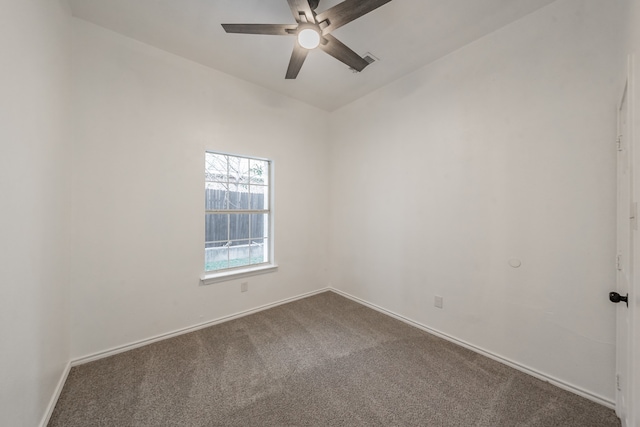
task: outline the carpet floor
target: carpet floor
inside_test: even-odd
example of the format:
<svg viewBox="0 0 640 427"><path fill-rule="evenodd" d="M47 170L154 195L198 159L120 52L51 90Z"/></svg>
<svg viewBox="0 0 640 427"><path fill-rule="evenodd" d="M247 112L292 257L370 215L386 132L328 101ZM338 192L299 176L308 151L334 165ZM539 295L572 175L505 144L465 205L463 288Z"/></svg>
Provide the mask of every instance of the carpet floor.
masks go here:
<svg viewBox="0 0 640 427"><path fill-rule="evenodd" d="M403 323L331 292L320 294L237 319L72 368L50 421L49 426L325 426L532 426L593 427L621 426L614 411Z"/></svg>

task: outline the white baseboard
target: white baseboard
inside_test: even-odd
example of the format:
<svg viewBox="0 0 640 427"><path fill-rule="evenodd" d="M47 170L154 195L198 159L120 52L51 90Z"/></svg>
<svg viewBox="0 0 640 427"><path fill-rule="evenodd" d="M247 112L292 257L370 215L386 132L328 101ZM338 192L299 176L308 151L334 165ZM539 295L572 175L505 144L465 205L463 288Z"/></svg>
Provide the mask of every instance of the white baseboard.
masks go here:
<svg viewBox="0 0 640 427"><path fill-rule="evenodd" d="M593 393L554 377L543 373L514 361L452 336L429 327L423 324L357 297L335 288L330 287L329 290L354 301L404 322L434 335L461 346L513 368L565 390L581 396L611 409L615 409L615 403L609 399Z"/></svg>
<svg viewBox="0 0 640 427"><path fill-rule="evenodd" d="M202 329L211 326L246 316L284 304L325 292L331 289L327 287L321 289L260 306L252 309L247 310L198 324L151 337L120 346L109 349L75 359L70 362L71 366L77 366L131 350L137 348L160 341Z"/></svg>
<svg viewBox="0 0 640 427"><path fill-rule="evenodd" d="M49 422L61 393L70 371L72 363L68 362L65 367L55 389L54 393L51 398L40 424L39 423L40 427L46 427Z"/></svg>

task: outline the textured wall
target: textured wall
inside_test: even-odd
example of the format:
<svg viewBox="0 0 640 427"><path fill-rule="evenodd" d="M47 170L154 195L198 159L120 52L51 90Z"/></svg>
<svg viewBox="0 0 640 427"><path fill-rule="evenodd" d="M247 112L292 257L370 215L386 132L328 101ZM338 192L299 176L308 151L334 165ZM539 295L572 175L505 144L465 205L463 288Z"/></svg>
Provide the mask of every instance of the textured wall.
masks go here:
<svg viewBox="0 0 640 427"><path fill-rule="evenodd" d="M615 282L615 159L616 105L623 90L620 76L622 52L621 3L590 0L561 0L472 44L332 114L330 278L333 286L611 402L614 396L614 308L607 300L607 292ZM434 295L444 297L444 309L434 308ZM510 267L509 259L520 259L521 268Z"/></svg>
<svg viewBox="0 0 640 427"><path fill-rule="evenodd" d="M0 192L2 199L0 217L0 426L35 426L41 422L59 381L69 360L68 281L70 180L69 163L69 137L70 48L69 31L70 14L62 2L49 0L2 2L0 21L3 35L0 39L0 160Z"/></svg>
<svg viewBox="0 0 640 427"><path fill-rule="evenodd" d="M103 29L84 21L74 20L73 105L74 125L73 292L73 358L85 356L325 287L327 280L327 146L321 130L326 127L327 113ZM206 150L273 159L275 170L275 257L280 269L274 273L205 286L198 285L204 262L204 158ZM249 281L249 292L240 294L240 282Z"/></svg>

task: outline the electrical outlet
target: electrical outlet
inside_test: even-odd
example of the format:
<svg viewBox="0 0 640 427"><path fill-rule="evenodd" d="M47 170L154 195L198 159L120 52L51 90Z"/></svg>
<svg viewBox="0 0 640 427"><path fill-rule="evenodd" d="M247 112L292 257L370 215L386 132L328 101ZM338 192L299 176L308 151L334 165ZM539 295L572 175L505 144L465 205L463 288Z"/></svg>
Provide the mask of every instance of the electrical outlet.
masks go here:
<svg viewBox="0 0 640 427"><path fill-rule="evenodd" d="M241 285L241 292L247 292L248 290L248 282L242 282Z"/></svg>
<svg viewBox="0 0 640 427"><path fill-rule="evenodd" d="M439 296L435 296L434 301L434 306L438 308L443 308L443 297Z"/></svg>

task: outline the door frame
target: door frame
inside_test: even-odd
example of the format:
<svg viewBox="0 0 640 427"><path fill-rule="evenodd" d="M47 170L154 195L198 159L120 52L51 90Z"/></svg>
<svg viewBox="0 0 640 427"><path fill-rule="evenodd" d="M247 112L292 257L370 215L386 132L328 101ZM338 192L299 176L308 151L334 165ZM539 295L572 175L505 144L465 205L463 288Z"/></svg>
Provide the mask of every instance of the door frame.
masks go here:
<svg viewBox="0 0 640 427"><path fill-rule="evenodd" d="M628 329L628 350L627 370L629 374L626 401L626 420L622 420L624 427L640 427L640 336L640 274L635 273L629 285L628 314L629 318ZM640 122L635 113L635 102L640 94L636 94L634 56L630 54L627 59L626 81L627 111L627 133L628 145L631 149L632 188L631 203L637 202L640 198L640 149L637 144L638 142L634 132L639 131ZM631 227L630 233L631 243L633 250L632 268L634 272L640 272L640 243L637 227ZM640 221L637 217L635 221Z"/></svg>
<svg viewBox="0 0 640 427"><path fill-rule="evenodd" d="M616 111L616 146L617 150L616 157L616 278L615 290L622 295L627 296L634 280L635 258L635 237L630 217L635 198L634 173L634 153L632 141L629 137L629 80L628 75ZM615 338L615 391L616 413L621 420L623 427L630 426L628 404L630 400L630 370L631 342L629 310L626 304L618 302L614 307L616 329Z"/></svg>

